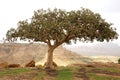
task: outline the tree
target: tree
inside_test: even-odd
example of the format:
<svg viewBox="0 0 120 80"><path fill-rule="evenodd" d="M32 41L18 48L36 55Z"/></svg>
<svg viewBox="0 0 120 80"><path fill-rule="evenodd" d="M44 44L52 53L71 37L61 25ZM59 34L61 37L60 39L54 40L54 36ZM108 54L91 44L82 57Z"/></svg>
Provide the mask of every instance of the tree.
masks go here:
<svg viewBox="0 0 120 80"><path fill-rule="evenodd" d="M48 52L47 59L45 67L48 68L54 68L53 63L53 51L60 45L64 43L70 44L71 42L71 40L75 42L79 40L80 41L84 42L89 41L93 42L95 40L102 42L105 40L108 41L115 39L117 39L118 35L116 31L116 30L111 27L112 24L105 21L105 20L101 18L100 14L92 12L91 10L87 9L81 8L81 10L75 10L69 11L69 12L64 10L58 9L50 10L52 9L45 10L41 9L36 11L34 11L34 14L30 20L19 21L18 24L18 28L16 29L11 29L7 32L6 36L8 40L12 40L20 38L21 40L28 39L32 40L36 42L43 42L47 44L48 46Z"/></svg>

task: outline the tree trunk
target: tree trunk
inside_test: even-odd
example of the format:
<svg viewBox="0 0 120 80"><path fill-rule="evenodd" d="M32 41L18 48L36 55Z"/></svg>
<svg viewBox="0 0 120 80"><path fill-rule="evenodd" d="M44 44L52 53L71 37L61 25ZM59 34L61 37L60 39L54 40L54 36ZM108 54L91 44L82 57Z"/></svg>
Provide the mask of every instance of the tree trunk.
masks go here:
<svg viewBox="0 0 120 80"><path fill-rule="evenodd" d="M54 69L53 60L53 54L54 48L48 48L47 61L46 61L44 66L45 66L46 69Z"/></svg>

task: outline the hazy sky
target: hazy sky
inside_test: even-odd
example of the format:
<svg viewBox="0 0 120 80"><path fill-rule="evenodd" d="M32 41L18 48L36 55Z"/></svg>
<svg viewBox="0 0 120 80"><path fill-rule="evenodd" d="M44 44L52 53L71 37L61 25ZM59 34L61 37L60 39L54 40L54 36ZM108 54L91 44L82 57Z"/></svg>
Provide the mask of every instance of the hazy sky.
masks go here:
<svg viewBox="0 0 120 80"><path fill-rule="evenodd" d="M19 20L23 20L31 18L32 14L33 16L33 11L36 10L43 8L43 9L52 8L52 9L54 8L58 8L68 10L75 10L80 9L80 7L88 8L89 9L93 11L94 12L100 13L102 17L106 19L106 21L110 22L114 24L113 26L117 28L117 31L120 35L120 21L119 23L120 19L120 0L0 0L0 39L1 41L4 36L5 38L5 35L8 29L12 28L11 27L15 28L17 27L17 23ZM114 41L114 43L118 43L116 44L120 45L120 37L119 39Z"/></svg>

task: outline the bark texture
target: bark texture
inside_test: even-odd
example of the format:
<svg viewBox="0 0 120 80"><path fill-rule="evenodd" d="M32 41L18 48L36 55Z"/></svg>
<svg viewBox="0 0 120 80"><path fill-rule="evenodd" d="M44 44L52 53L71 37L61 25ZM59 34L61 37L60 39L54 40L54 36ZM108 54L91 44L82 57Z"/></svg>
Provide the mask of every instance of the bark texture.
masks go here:
<svg viewBox="0 0 120 80"><path fill-rule="evenodd" d="M52 48L50 48L48 49L47 60L45 64L45 68L48 69L54 69L55 67L53 63L53 53L54 49Z"/></svg>

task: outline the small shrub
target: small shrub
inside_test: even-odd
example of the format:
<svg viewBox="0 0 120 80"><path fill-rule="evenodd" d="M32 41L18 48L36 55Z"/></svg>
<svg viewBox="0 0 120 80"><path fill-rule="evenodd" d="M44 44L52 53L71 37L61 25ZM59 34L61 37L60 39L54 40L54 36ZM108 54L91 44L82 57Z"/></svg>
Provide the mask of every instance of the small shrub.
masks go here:
<svg viewBox="0 0 120 80"><path fill-rule="evenodd" d="M118 64L120 64L120 57L118 60Z"/></svg>

